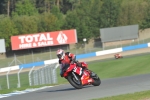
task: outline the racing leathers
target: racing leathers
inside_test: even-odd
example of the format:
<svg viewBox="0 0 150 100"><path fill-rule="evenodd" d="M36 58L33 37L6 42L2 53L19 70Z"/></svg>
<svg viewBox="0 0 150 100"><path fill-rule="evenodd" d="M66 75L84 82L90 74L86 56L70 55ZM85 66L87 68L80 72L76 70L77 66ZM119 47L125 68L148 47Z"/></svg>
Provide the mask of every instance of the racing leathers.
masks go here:
<svg viewBox="0 0 150 100"><path fill-rule="evenodd" d="M76 56L73 54L69 52L66 52L63 58L64 59L59 59L60 69L60 74L62 77L63 72L62 68L63 70L63 67L67 67L66 68L70 66L70 64L74 64L76 60Z"/></svg>

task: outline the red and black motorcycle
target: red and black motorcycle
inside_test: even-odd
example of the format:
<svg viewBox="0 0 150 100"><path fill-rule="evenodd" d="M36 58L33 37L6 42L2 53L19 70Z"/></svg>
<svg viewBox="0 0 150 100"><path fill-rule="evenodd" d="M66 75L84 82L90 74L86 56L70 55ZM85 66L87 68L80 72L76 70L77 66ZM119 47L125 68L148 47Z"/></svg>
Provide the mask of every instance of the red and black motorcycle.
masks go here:
<svg viewBox="0 0 150 100"><path fill-rule="evenodd" d="M101 83L101 81L97 74L96 74L92 71L88 69L88 67L87 63L83 62L80 62L80 65L83 67L78 67L78 64L76 63L65 66L64 66L62 70L63 70L63 74L62 76L67 79L70 84L77 89L81 89L84 87L82 86L88 85L99 86Z"/></svg>
<svg viewBox="0 0 150 100"><path fill-rule="evenodd" d="M120 54L118 53L114 55L115 59L123 58L124 57Z"/></svg>

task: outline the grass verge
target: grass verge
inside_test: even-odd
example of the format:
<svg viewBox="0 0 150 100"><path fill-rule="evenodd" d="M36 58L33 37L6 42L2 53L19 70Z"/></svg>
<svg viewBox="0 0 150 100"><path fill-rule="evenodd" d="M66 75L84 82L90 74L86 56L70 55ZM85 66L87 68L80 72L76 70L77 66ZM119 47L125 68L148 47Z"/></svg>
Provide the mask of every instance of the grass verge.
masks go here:
<svg viewBox="0 0 150 100"><path fill-rule="evenodd" d="M143 91L141 92L137 92L128 94L115 96L102 98L96 99L91 99L94 100L150 100L150 91Z"/></svg>

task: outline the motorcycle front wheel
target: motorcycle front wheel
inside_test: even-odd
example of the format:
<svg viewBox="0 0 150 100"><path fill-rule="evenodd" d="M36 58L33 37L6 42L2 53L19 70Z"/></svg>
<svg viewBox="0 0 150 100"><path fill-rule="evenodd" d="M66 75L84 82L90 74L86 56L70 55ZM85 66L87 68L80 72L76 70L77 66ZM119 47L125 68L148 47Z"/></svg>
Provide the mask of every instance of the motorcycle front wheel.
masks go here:
<svg viewBox="0 0 150 100"><path fill-rule="evenodd" d="M67 79L70 84L77 89L82 89L83 87L79 76L76 75L77 76L77 79L72 74L69 74L68 76ZM78 79L78 80L77 80Z"/></svg>
<svg viewBox="0 0 150 100"><path fill-rule="evenodd" d="M91 84L94 86L99 86L101 83L101 81L98 75L96 74L94 74L96 75L91 78L95 81Z"/></svg>

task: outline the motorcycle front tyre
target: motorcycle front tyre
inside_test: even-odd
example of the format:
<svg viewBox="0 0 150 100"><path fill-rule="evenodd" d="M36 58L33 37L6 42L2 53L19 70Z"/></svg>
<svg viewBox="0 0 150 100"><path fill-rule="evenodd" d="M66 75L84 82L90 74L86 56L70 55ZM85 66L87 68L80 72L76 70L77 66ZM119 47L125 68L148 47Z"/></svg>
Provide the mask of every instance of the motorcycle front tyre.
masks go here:
<svg viewBox="0 0 150 100"><path fill-rule="evenodd" d="M83 87L81 81L80 82L80 84L78 84L73 80L74 76L73 75L69 75L67 78L68 82L75 88L78 89L82 89ZM77 79L80 80L79 78Z"/></svg>
<svg viewBox="0 0 150 100"><path fill-rule="evenodd" d="M98 86L102 83L101 82L100 78L96 75L96 78L93 78L94 82L91 84L94 86Z"/></svg>

